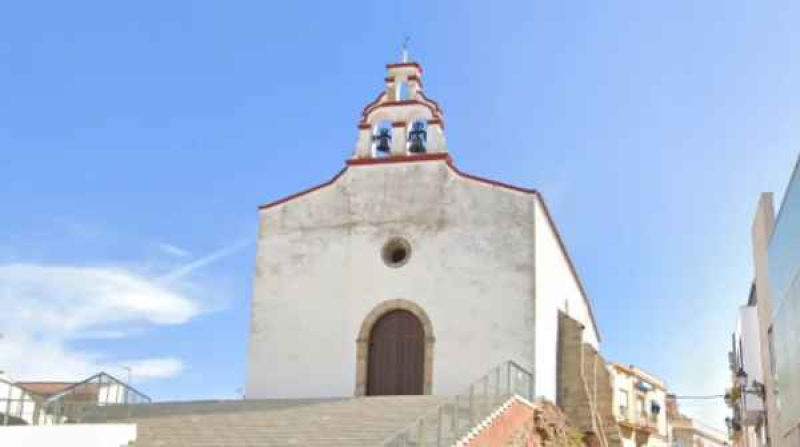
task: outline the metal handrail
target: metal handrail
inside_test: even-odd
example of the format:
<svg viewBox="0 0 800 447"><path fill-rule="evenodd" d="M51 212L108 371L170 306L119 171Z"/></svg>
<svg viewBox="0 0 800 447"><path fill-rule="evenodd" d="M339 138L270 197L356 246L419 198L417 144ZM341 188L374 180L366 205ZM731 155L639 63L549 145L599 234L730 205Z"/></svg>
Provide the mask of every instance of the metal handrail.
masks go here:
<svg viewBox="0 0 800 447"><path fill-rule="evenodd" d="M45 405L58 400L65 396L73 393L77 390L87 385L93 384L98 380L102 385L102 379L107 378L108 382L123 387L127 393L131 393L137 397L142 399L142 403L151 403L151 398L130 385L116 378L110 374L104 372L100 372L82 381L69 386L60 392L52 396L45 401L44 404ZM112 403L107 399L105 403ZM112 402L116 404L120 402Z"/></svg>
<svg viewBox="0 0 800 447"><path fill-rule="evenodd" d="M460 393L441 404L425 412L410 424L394 433L383 441L384 446L398 447L403 446L436 446L451 445L466 434L476 425L514 395L518 395L532 401L534 391L533 374L514 361L509 360L500 364L472 383ZM467 404L465 420L466 424L462 425L462 410L461 403ZM521 390L517 386L521 381L526 386ZM476 388L480 391L476 395ZM520 381L521 376L524 380Z"/></svg>
<svg viewBox="0 0 800 447"><path fill-rule="evenodd" d="M42 403L42 408L49 417L50 423L55 424L81 422L88 418L100 416L100 407L116 405L124 407L130 413L130 405L152 402L149 397L127 384L106 373L102 372L70 386L50 397Z"/></svg>

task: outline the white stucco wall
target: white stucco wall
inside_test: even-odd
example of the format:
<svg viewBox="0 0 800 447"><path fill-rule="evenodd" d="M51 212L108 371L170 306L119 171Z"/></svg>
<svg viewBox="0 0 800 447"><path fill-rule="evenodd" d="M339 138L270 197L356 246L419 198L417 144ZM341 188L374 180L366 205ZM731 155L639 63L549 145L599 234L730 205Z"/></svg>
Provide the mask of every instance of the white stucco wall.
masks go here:
<svg viewBox="0 0 800 447"><path fill-rule="evenodd" d="M29 424L33 423L33 417L36 406L35 401L22 389L0 376L0 425L4 424L4 417L6 412L10 416L20 418Z"/></svg>
<svg viewBox="0 0 800 447"><path fill-rule="evenodd" d="M246 392L247 398L347 396L355 392L356 338L365 316L383 301L401 298L415 302L427 312L434 329L433 394L454 394L504 360L513 360L532 370L536 348L538 394L555 399L555 355L558 308L564 300L569 301L569 313L584 322L586 312L560 252L551 245L545 224L535 231L533 222L541 219L534 194L492 185L460 175L442 161L351 166L333 184L287 202L261 211L252 312L249 365ZM406 237L412 248L411 260L401 268L386 267L379 254L384 243L392 236ZM555 302L534 307L535 292ZM548 325L537 333L546 341L535 345L536 324ZM534 280L535 260L547 267ZM534 244L534 237L541 237L545 242Z"/></svg>
<svg viewBox="0 0 800 447"><path fill-rule="evenodd" d="M740 365L748 375L748 388L750 388L753 380L763 384L763 372L761 362L758 313L756 306L741 306L739 312L734 339L737 344L736 349ZM745 393L741 397L740 403L742 411L742 416L746 425L753 424L760 419L764 406L763 400L756 394Z"/></svg>
<svg viewBox="0 0 800 447"><path fill-rule="evenodd" d="M536 296L536 360L538 367L536 371L536 394L555 401L557 385L556 368L549 366L557 363L558 310L563 312L584 325L584 341L597 348L599 335L592 321L589 309L578 284L570 268L567 255L562 249L558 241L555 230L547 217L543 203L537 197L535 210Z"/></svg>
<svg viewBox="0 0 800 447"><path fill-rule="evenodd" d="M761 362L758 315L756 306L740 306L737 322L736 337L738 344L737 349L741 358L742 366L748 375L748 379L763 382L763 373Z"/></svg>
<svg viewBox="0 0 800 447"><path fill-rule="evenodd" d="M769 243L775 223L775 216L772 193L762 193L759 198L756 213L751 230L752 249L753 253L754 281L757 303L756 305L759 323L759 340L762 372L761 376L766 389L766 416L770 442L778 444L782 433L778 433L778 409L775 390L775 382L771 370L769 343L769 329L772 325L773 308L768 269L769 249Z"/></svg>

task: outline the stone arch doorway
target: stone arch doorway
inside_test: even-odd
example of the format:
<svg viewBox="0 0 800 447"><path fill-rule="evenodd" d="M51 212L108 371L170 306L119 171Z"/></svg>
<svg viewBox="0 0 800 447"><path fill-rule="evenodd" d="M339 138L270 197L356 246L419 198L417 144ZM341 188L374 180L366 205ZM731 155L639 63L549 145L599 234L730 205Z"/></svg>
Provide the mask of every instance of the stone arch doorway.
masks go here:
<svg viewBox="0 0 800 447"><path fill-rule="evenodd" d="M405 310L393 310L380 317L371 330L368 352L367 377L367 395L412 395L424 393L424 332L421 323L413 314Z"/></svg>
<svg viewBox="0 0 800 447"><path fill-rule="evenodd" d="M369 313L362 324L357 341L356 395L415 394L432 394L433 351L434 336L430 319L420 306L408 300L397 299L383 302Z"/></svg>

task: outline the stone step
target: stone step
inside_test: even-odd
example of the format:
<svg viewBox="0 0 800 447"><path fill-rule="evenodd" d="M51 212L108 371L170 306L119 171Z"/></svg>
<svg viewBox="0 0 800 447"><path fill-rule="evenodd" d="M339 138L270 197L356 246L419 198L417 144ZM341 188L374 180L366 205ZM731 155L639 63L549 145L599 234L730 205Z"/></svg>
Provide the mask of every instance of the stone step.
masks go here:
<svg viewBox="0 0 800 447"><path fill-rule="evenodd" d="M264 446L307 446L311 447L380 445L383 440L412 423L425 413L450 400L440 396L385 396L375 397L331 399L215 401L140 405L129 409L110 406L101 409L92 416L97 421L136 423L138 432L137 447L196 446L212 445L225 447ZM457 415L466 421L469 410L468 402L459 403ZM476 399L473 404L488 408L493 404ZM433 430L425 433L426 439L435 439L438 433ZM483 412L473 408L475 421L479 420ZM445 427L451 424L450 415L444 415Z"/></svg>

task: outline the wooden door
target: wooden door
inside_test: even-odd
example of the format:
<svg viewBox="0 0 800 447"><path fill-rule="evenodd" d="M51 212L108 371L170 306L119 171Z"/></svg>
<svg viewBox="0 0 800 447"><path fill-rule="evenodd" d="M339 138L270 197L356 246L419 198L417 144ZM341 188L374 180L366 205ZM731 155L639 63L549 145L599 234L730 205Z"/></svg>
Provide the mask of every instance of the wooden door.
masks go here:
<svg viewBox="0 0 800 447"><path fill-rule="evenodd" d="M412 313L402 310L394 310L381 317L372 328L370 336L368 360L367 389L367 395L415 395L424 393L424 331L421 323Z"/></svg>

